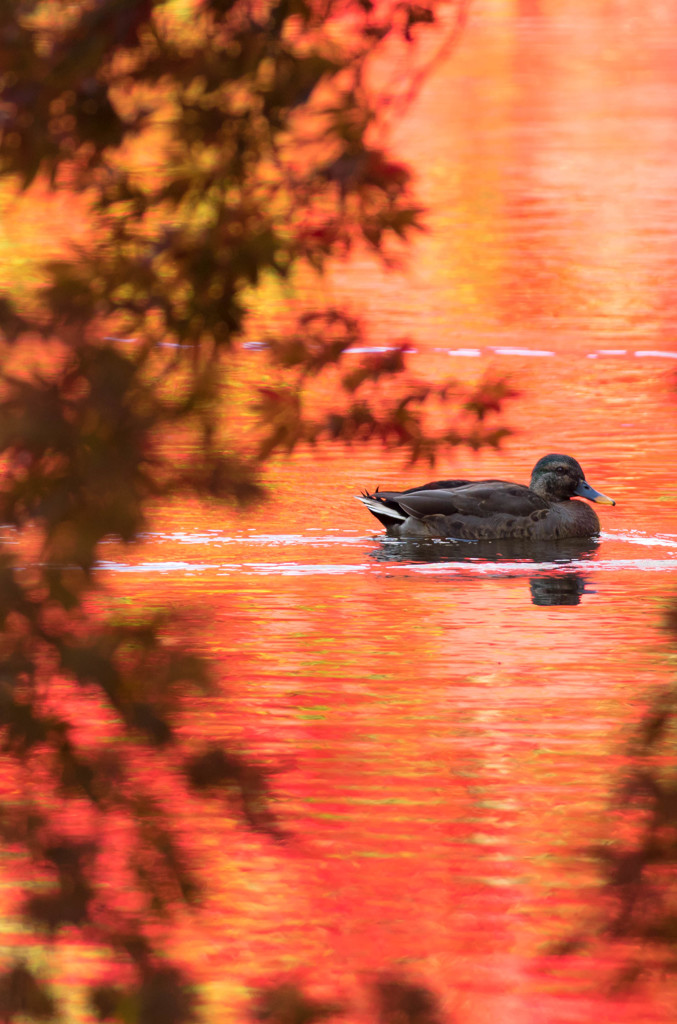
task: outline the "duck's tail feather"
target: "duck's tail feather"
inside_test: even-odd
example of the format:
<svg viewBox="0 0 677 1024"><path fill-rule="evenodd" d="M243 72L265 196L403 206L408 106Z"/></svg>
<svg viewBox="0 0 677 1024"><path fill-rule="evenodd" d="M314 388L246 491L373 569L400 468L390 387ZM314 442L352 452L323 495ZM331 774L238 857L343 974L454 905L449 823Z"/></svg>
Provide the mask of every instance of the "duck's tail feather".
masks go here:
<svg viewBox="0 0 677 1024"><path fill-rule="evenodd" d="M374 514L379 518L386 517L395 521L403 521L408 517L398 509L390 507L380 500L366 493L355 498L360 501Z"/></svg>

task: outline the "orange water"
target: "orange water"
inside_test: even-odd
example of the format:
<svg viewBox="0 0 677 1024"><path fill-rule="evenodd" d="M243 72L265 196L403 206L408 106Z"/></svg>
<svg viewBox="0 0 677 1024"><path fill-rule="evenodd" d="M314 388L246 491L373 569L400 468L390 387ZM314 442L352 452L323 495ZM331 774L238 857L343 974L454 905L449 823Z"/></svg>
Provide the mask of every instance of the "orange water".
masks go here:
<svg viewBox="0 0 677 1024"><path fill-rule="evenodd" d="M167 932L167 944L196 974L209 1020L243 1022L252 987L271 978L300 980L312 994L343 1002L349 1024L375 1021L369 986L379 972L393 972L432 988L449 1022L531 1024L674 1021L674 984L657 970L624 995L611 994L614 971L626 954L598 937L608 900L590 847L610 839L612 795L626 765L626 742L652 696L673 679L663 615L676 590L677 546L674 383L677 226L677 57L670 3L535 3L477 5L457 51L435 71L390 141L394 154L413 164L428 226L401 272L387 275L367 253L331 271L323 293L364 317L374 346L411 338L414 371L473 380L489 369L510 374L522 394L507 414L515 433L499 454L462 454L439 474L497 476L526 482L535 459L552 450L578 457L592 485L617 499L616 508L601 508L602 541L576 556L486 558L480 551L439 546L432 555L383 541L379 526L352 497L364 486L412 484L431 475L375 448L301 453L270 468L271 501L246 517L191 504L158 509L147 538L133 551L105 548L100 579L133 608L166 605L187 615L186 631L214 662L217 697L185 697L183 735L231 741L270 769L275 808L286 837L278 841L251 833L223 808L176 802L177 825L191 835L209 891L207 905ZM58 949L64 979L92 978L90 955L66 937ZM558 957L553 949L579 932L589 940L584 951ZM265 324L285 310L280 297L267 299L255 315Z"/></svg>

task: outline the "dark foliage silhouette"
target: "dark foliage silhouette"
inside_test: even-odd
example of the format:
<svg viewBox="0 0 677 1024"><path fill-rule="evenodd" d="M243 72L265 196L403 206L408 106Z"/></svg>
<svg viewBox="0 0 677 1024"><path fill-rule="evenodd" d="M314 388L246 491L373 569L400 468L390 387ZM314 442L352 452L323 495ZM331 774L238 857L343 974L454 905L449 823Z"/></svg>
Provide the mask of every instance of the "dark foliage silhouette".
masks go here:
<svg viewBox="0 0 677 1024"><path fill-rule="evenodd" d="M421 220L406 167L391 160L379 140L378 125L412 99L428 69L452 46L465 20L466 2L356 4L343 35L336 30L347 12L341 2L198 0L183 13L155 0L105 0L47 5L0 1L0 174L29 203L34 184L45 182L88 222L84 240L44 267L45 285L31 298L0 294L0 522L4 524L0 554L0 718L3 756L22 796L1 809L0 829L4 842L24 851L41 883L26 893L21 910L36 932L53 939L66 932L114 956L129 980L121 984L92 984L88 1002L98 1019L181 1024L199 1016L199 1001L188 970L167 958L158 934L177 908L198 905L204 887L167 792L181 784L186 800L221 800L260 835L279 843L286 833L275 815L265 770L208 737L190 743L177 725L186 696L211 692L210 667L184 642L179 618L140 610L92 613L98 547L104 537L133 542L146 526L149 501L184 494L247 503L263 499L265 460L304 444L377 440L429 461L450 445L497 445L506 432L494 418L511 392L505 382L486 380L478 387L414 380L407 367L405 340L358 363L344 354L364 341L360 322L335 308L308 309L259 342L269 372L243 405L228 400L227 382L252 353L244 345L253 291L273 280L291 281L301 265L315 273L361 244L390 262ZM19 961L0 978L0 1009L6 1022L20 1015L44 1020L59 1013L46 981ZM379 1020L436 1021L432 997L397 987L381 989ZM261 1020L313 1020L331 1010L288 990L260 1003ZM368 85L368 63L396 40L411 49L410 73L374 89ZM107 827L126 822L119 869L136 900L120 909L107 870ZM74 712L94 696L108 725L85 744ZM327 374L336 384L334 406L318 408L313 384ZM437 435L428 427L427 409L436 402L450 402L446 428ZM417 39L436 30L438 55L417 61ZM77 833L67 823L69 808L81 811ZM400 382L373 401L382 380Z"/></svg>
<svg viewBox="0 0 677 1024"><path fill-rule="evenodd" d="M577 954L596 943L611 944L618 952L618 965L611 976L610 987L614 994L622 993L650 974L673 974L677 969L677 905L675 901L674 873L677 862L677 774L674 754L677 737L677 685L654 694L624 751L625 766L617 780L610 799L608 839L604 844L589 847L583 852L597 862L605 899L603 911L596 922L588 919L553 950L560 955ZM677 639L677 604L667 615L666 628Z"/></svg>

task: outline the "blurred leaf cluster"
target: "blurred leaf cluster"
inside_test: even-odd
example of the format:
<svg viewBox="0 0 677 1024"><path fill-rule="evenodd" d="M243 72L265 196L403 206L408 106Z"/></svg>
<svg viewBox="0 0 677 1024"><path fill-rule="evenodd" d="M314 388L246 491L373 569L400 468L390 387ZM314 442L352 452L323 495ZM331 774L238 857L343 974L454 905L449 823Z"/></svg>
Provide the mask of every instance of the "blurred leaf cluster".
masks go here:
<svg viewBox="0 0 677 1024"><path fill-rule="evenodd" d="M615 827L609 844L591 851L597 856L612 902L605 928L606 934L616 942L626 945L630 953L620 983L629 983L648 971L677 972L677 905L674 898L674 876L677 865L677 773L675 769L674 751L677 738L677 690L673 688L656 696L642 718L628 750L628 770L620 781L615 800ZM670 618L677 623L674 610Z"/></svg>
<svg viewBox="0 0 677 1024"><path fill-rule="evenodd" d="M586 921L578 932L572 933L555 951L560 954L577 953L592 946L612 943L619 954L612 964L609 986L613 995L619 996L640 982L677 973L677 902L675 898L675 873L677 869L677 770L675 756L677 741L677 685L672 685L654 694L642 714L625 748L609 807L605 843L586 848L585 852L595 863L602 880L603 903L597 922ZM677 634L677 603L673 603L666 616L666 628L672 639L671 661L675 662Z"/></svg>
<svg viewBox="0 0 677 1024"><path fill-rule="evenodd" d="M232 367L250 354L242 342L257 288L273 278L290 286L300 267L313 274L362 245L388 263L421 222L408 171L378 143L378 123L396 99L411 96L434 57L415 62L422 33L437 32L441 54L464 22L467 0L358 0L18 0L0 0L0 181L28 202L38 182L87 213L88 232L68 257L44 264L45 284L33 303L18 305L10 293L0 295L0 523L0 723L4 764L13 765L19 797L0 809L0 832L7 847L24 850L38 879L21 904L26 921L48 938L68 934L108 950L128 969L126 984L94 984L88 998L97 1019L154 1024L191 1021L199 1011L190 975L162 951L158 922L199 903L202 885L171 796L179 787L187 800L222 800L267 841L281 842L285 834L272 809L266 773L247 757L208 738L190 742L176 725L186 694L210 692L210 669L182 638L181 622L143 610L106 617L89 609L99 544L107 536L131 543L144 528L149 500L185 493L246 503L263 498L262 469L267 459L302 444L375 439L430 461L448 446L498 444L504 432L494 418L512 391L500 380L474 386L414 380L407 371L406 341L360 360L346 351L365 345L361 323L337 309L306 310L263 342L270 375L252 390L255 436L245 441L228 417L226 390ZM48 1019L59 1012L48 986L26 963L16 962L0 976L1 1018ZM437 1021L433 997L394 981L379 988L379 1021ZM290 993L261 1002L262 1020L311 1020L335 1011ZM379 92L374 64L395 45L411 52L408 72ZM108 872L111 835L124 822L125 839L116 864L134 898L123 905ZM109 716L103 733L88 736L71 710L92 701ZM320 376L335 382L335 403L319 409L312 390ZM431 429L428 408L449 401L454 406L442 433Z"/></svg>
<svg viewBox="0 0 677 1024"><path fill-rule="evenodd" d="M451 1018L443 1016L436 1000L428 990L402 977L384 974L372 981L369 987L370 1011L375 1024L440 1024L444 1021L453 1024ZM295 984L285 982L278 985L271 985L261 992L254 1008L253 1021L271 1024L311 1024L329 1019L338 1021L348 1009L338 1004L324 1002L307 997Z"/></svg>

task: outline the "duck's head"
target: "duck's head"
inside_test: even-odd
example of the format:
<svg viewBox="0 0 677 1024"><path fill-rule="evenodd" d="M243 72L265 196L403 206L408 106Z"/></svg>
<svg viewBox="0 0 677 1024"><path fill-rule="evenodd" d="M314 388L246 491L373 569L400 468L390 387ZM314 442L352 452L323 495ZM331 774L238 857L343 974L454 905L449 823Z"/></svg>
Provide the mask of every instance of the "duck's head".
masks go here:
<svg viewBox="0 0 677 1024"><path fill-rule="evenodd" d="M533 470L530 485L531 489L547 500L553 502L563 501L577 495L594 502L611 505L615 505L615 501L594 489L586 482L584 473L579 463L571 457L559 454L549 454L539 460Z"/></svg>

